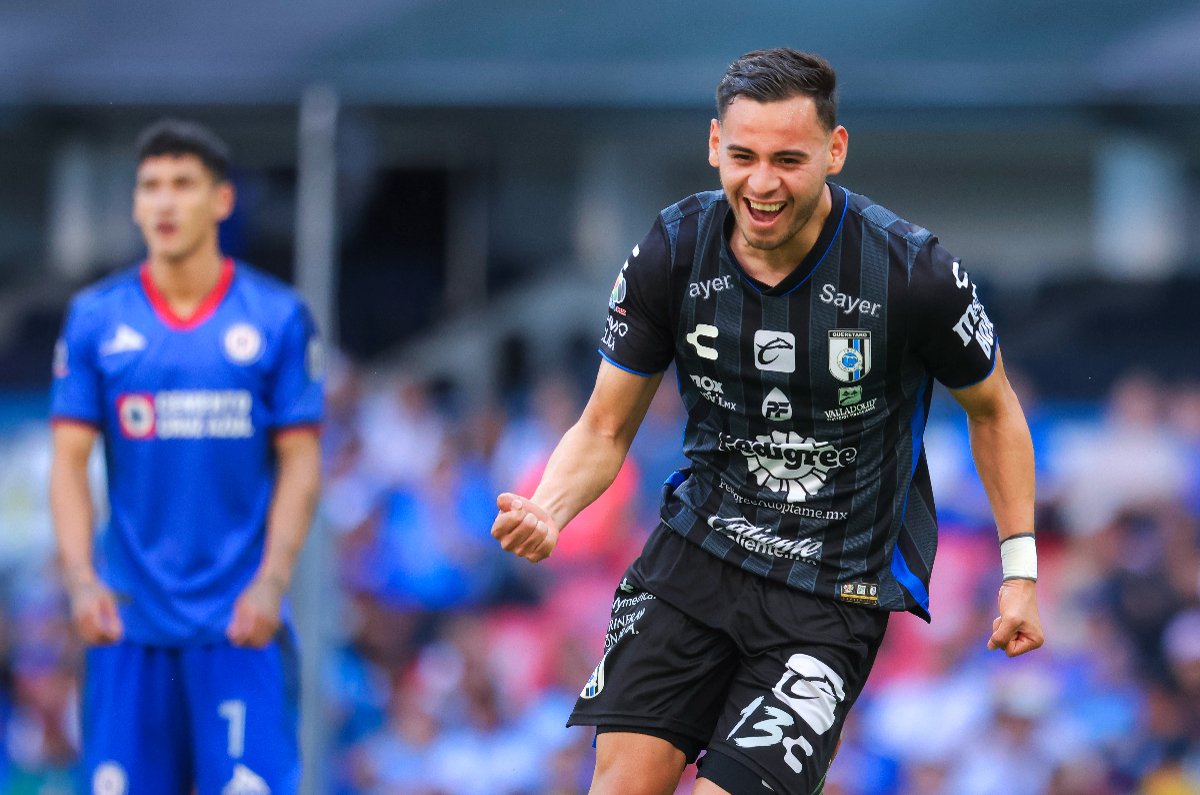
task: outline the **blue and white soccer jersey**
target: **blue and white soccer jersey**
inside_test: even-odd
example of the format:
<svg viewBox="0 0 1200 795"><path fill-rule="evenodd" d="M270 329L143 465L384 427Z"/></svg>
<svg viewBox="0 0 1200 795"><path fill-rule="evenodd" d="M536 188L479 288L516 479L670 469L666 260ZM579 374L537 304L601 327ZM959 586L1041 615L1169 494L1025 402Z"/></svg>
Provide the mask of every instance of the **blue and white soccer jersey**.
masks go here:
<svg viewBox="0 0 1200 795"><path fill-rule="evenodd" d="M267 514L275 482L274 435L296 429L314 430L322 415L321 351L313 320L303 303L285 284L227 259L217 286L190 319L175 317L143 267L127 270L80 293L71 304L55 357L51 412L55 422L73 421L93 425L104 437L110 517L100 539L98 561L101 576L117 594L127 644L151 650L222 646L231 651L224 634L237 596L253 577L262 558ZM87 691L166 693L174 686L183 695L198 683L171 683L171 677L200 669L196 663L179 667L138 664L149 679L137 679L128 671L133 662L109 665L114 649L91 650L88 677L99 677ZM88 759L103 784L129 775L128 792L159 791L134 780L142 764L149 769L169 756L149 746L126 766L96 768L106 760ZM147 720L146 715L128 714L119 722L120 699L98 715L85 703L85 720L106 731ZM211 739L193 736L198 753L210 744L232 747L224 733ZM178 715L176 727L187 721L203 733L205 717ZM212 726L225 733L229 722L214 714ZM289 690L280 683L259 692L284 694ZM227 677L240 676L242 664L224 670ZM122 792L98 785L97 792Z"/></svg>

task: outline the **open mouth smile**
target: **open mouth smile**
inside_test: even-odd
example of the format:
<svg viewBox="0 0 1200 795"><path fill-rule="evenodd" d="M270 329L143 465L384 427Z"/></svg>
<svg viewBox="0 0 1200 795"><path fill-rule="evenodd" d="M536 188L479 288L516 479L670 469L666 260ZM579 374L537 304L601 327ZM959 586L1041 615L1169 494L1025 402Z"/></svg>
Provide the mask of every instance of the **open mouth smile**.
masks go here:
<svg viewBox="0 0 1200 795"><path fill-rule="evenodd" d="M761 202L745 199L745 203L753 220L760 223L770 223L777 217L784 207L787 202Z"/></svg>

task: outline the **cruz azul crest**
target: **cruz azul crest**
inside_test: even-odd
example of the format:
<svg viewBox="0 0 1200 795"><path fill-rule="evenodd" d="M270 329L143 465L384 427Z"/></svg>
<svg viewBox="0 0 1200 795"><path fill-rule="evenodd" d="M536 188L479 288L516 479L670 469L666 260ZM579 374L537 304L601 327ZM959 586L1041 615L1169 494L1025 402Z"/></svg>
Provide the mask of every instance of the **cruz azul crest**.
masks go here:
<svg viewBox="0 0 1200 795"><path fill-rule="evenodd" d="M828 331L829 343L829 356L828 367L831 374L840 381L850 383L864 378L870 370L872 361L871 348L871 332L859 329L833 329Z"/></svg>

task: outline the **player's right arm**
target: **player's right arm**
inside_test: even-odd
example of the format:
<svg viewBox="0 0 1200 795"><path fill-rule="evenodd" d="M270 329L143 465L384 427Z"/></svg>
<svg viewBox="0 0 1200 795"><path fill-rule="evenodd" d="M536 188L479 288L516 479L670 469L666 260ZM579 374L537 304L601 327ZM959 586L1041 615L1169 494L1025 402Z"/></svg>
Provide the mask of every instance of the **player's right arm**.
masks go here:
<svg viewBox="0 0 1200 795"><path fill-rule="evenodd" d="M530 499L506 492L496 499L499 510L491 531L504 549L532 562L540 562L552 553L562 528L609 487L616 477L662 378L662 373L642 375L623 370L602 359L593 392L579 420L564 435L551 455L540 483Z"/></svg>
<svg viewBox="0 0 1200 795"><path fill-rule="evenodd" d="M113 593L99 578L93 563L93 531L94 511L88 479L88 462L98 431L93 427L83 423L61 421L54 424L52 433L53 455L50 473L50 501L59 558L69 599L73 621L83 640L90 645L113 643L121 639L123 628Z"/></svg>
<svg viewBox="0 0 1200 795"><path fill-rule="evenodd" d="M669 319L671 251L661 216L621 267L609 300L609 310L598 351L603 357L592 394L578 421L565 433L549 459L539 485L530 498L505 492L497 498L499 511L491 532L505 550L536 563L551 555L562 528L613 484L674 352L673 333Z"/></svg>

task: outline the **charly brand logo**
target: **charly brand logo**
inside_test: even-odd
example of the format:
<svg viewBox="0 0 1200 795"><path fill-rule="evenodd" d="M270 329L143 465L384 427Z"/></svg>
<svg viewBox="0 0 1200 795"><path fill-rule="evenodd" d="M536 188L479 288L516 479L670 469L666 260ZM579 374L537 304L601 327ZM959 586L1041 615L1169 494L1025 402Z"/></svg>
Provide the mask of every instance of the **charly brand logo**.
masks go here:
<svg viewBox="0 0 1200 795"><path fill-rule="evenodd" d="M757 330L754 337L755 357L756 366L758 370L790 373L795 371L795 338L792 333L768 330Z"/></svg>
<svg viewBox="0 0 1200 795"><path fill-rule="evenodd" d="M621 315L626 315L626 310L619 305L625 300L627 293L627 283L625 277L625 272L629 265L629 258L623 264L619 272L610 295L609 304L609 309ZM641 246L635 245L630 258L635 259L639 256Z"/></svg>
<svg viewBox="0 0 1200 795"><path fill-rule="evenodd" d="M719 328L710 324L699 323L693 331L685 336L685 340L692 345L699 357L708 360L717 360L718 354L716 349L706 344L705 341L716 340L719 334Z"/></svg>
<svg viewBox="0 0 1200 795"><path fill-rule="evenodd" d="M719 449L739 452L745 457L749 472L760 486L784 495L787 503L803 502L815 495L824 487L833 472L854 462L857 455L857 449L853 447L839 449L827 442L821 442L792 432L774 431L770 434L758 436L755 440L742 439L724 433L720 435Z"/></svg>
<svg viewBox="0 0 1200 795"><path fill-rule="evenodd" d="M231 361L237 364L249 364L255 362L261 355L263 348L263 338L258 329L247 323L239 323L230 327L227 331L224 338L224 349L227 356Z"/></svg>
<svg viewBox="0 0 1200 795"><path fill-rule="evenodd" d="M778 388L773 388L764 399L762 406L762 413L767 420L777 422L784 422L792 418L792 405L788 397Z"/></svg>
<svg viewBox="0 0 1200 795"><path fill-rule="evenodd" d="M833 329L828 331L829 371L837 380L844 382L853 382L861 379L867 375L871 368L871 331L857 329Z"/></svg>
<svg viewBox="0 0 1200 795"><path fill-rule="evenodd" d="M961 267L961 260L955 259L952 263L952 272L956 282L956 286L960 289L964 289L970 285L969 275Z"/></svg>

